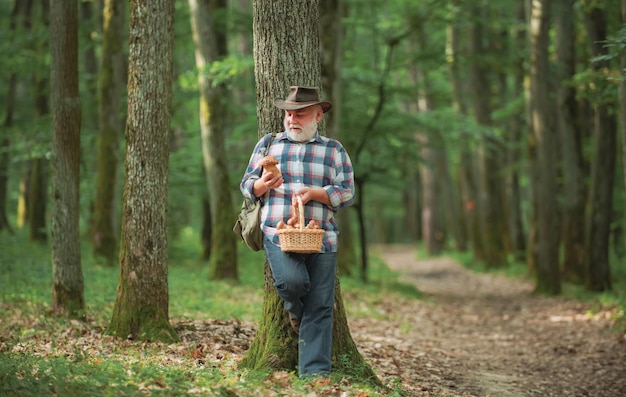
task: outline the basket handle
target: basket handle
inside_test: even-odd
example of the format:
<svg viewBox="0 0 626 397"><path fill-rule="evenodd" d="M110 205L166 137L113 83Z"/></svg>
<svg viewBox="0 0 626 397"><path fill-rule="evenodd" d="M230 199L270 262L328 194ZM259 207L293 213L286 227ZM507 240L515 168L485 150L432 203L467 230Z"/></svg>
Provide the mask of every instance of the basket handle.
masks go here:
<svg viewBox="0 0 626 397"><path fill-rule="evenodd" d="M298 205L298 210L299 220L300 230L303 230L304 228L304 206L302 200L300 196L295 196L297 197Z"/></svg>

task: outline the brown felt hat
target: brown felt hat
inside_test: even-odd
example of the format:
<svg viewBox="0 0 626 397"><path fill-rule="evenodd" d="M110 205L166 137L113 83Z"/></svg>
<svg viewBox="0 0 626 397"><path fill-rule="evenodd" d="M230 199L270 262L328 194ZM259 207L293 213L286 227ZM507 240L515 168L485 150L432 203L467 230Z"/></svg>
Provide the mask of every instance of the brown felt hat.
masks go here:
<svg viewBox="0 0 626 397"><path fill-rule="evenodd" d="M319 100L319 91L317 87L310 87L292 86L286 99L282 99L278 98L274 100L274 103L278 108L286 110L296 110L319 104L321 106L324 113L331 109L331 103Z"/></svg>

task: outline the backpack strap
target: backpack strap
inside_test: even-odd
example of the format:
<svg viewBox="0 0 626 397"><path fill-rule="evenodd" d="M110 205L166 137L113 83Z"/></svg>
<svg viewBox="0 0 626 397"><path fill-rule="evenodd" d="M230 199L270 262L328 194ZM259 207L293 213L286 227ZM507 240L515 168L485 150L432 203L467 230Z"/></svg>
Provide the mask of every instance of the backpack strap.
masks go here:
<svg viewBox="0 0 626 397"><path fill-rule="evenodd" d="M276 133L274 132L272 133L271 133L269 142L267 146L263 149L263 156L267 156L269 153L269 149L273 141L276 136Z"/></svg>

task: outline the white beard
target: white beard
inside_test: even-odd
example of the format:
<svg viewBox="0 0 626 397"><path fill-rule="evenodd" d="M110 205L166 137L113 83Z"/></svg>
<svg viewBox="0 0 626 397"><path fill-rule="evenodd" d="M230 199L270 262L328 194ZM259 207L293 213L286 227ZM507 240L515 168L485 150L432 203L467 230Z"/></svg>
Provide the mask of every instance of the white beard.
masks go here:
<svg viewBox="0 0 626 397"><path fill-rule="evenodd" d="M311 122L303 125L293 124L289 126L286 120L284 123L285 131L290 139L299 142L306 142L311 140L315 135L317 131L317 123L315 120L311 120ZM292 129L295 125L296 126L302 129L299 131L295 131Z"/></svg>

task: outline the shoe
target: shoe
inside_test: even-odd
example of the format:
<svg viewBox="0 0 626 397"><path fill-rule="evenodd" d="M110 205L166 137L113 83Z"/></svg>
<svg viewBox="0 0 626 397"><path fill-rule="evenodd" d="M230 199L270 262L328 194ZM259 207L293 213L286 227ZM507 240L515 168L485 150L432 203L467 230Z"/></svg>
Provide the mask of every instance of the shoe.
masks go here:
<svg viewBox="0 0 626 397"><path fill-rule="evenodd" d="M301 320L294 317L290 314L289 317L291 326L295 333L299 335L300 325Z"/></svg>

